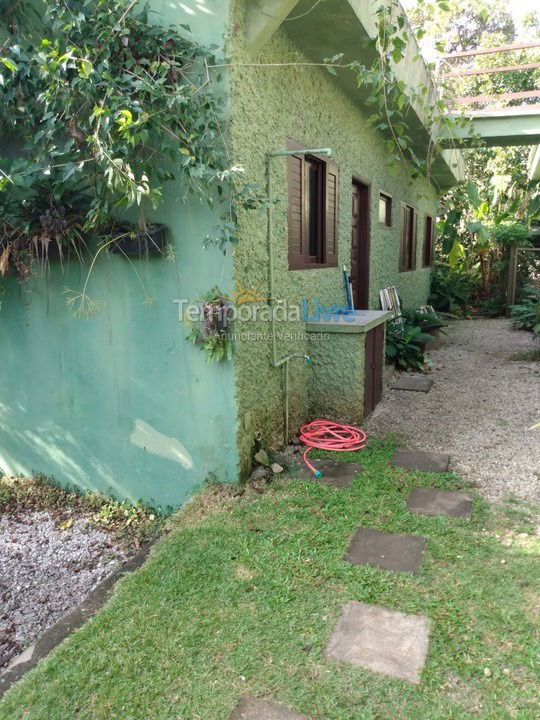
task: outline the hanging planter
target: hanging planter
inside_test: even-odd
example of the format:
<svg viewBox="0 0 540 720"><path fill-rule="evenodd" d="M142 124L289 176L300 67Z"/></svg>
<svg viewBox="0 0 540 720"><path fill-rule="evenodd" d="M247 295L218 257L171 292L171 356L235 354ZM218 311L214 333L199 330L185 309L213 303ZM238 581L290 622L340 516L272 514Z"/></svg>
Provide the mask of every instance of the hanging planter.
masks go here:
<svg viewBox="0 0 540 720"><path fill-rule="evenodd" d="M186 340L197 346L206 353L207 362L231 360L233 347L230 332L230 321L228 313L229 301L219 288L215 287L193 304L198 310L194 319L185 318L189 331Z"/></svg>
<svg viewBox="0 0 540 720"><path fill-rule="evenodd" d="M167 230L165 224L153 224L147 225L142 229L136 226L124 223L113 226L114 228L110 234L110 240L109 249L111 253L131 257L138 257L163 255L165 247Z"/></svg>

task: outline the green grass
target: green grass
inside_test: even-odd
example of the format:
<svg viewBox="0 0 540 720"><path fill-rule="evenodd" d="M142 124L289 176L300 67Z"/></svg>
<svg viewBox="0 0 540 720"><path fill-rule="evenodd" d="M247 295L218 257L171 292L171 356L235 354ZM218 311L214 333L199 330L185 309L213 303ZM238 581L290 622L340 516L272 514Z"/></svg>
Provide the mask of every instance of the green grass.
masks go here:
<svg viewBox="0 0 540 720"><path fill-rule="evenodd" d="M534 508L514 502L492 509L476 497L472 521L408 514L404 502L413 484L457 489L464 485L456 476L411 473L387 466L394 446L389 442L374 442L366 452L348 456L361 461L366 469L347 490L335 490L319 484L282 479L260 494L249 488L240 496L232 489L207 488L174 519L172 532L158 543L145 567L122 581L109 605L8 692L0 706L0 720L226 720L241 693L270 697L306 715L323 720L447 720L476 718L534 720L537 716L534 660L538 566L534 550ZM419 687L322 658L324 646L344 603L352 599L379 604L410 613L427 613L432 623L428 658ZM351 534L359 524L401 533L418 533L429 540L420 576L351 565L341 560Z"/></svg>
<svg viewBox="0 0 540 720"><path fill-rule="evenodd" d="M533 362L540 361L540 348L537 348L527 351L520 352L513 354L510 358L511 361L520 361Z"/></svg>

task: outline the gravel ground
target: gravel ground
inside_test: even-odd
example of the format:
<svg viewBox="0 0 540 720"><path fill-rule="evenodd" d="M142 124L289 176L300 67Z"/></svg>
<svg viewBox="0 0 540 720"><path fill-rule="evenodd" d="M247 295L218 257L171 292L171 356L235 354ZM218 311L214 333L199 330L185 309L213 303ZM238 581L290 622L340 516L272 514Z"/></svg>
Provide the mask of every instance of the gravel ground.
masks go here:
<svg viewBox="0 0 540 720"><path fill-rule="evenodd" d="M540 362L509 361L512 354L533 349L534 341L530 333L512 330L507 319L476 319L454 322L447 328L441 349L431 352L433 387L428 394L386 388L384 398L366 424L367 431L377 434L395 432L407 436L409 447L451 453L451 469L472 482L487 499L494 501L511 495L529 501L539 502L540 498L540 429L529 430L533 424L540 421Z"/></svg>
<svg viewBox="0 0 540 720"><path fill-rule="evenodd" d="M14 515L0 515L0 668L29 643L80 603L95 585L113 571L126 557L106 533L89 527L85 519L77 518L69 528L61 529L48 512L21 512Z"/></svg>

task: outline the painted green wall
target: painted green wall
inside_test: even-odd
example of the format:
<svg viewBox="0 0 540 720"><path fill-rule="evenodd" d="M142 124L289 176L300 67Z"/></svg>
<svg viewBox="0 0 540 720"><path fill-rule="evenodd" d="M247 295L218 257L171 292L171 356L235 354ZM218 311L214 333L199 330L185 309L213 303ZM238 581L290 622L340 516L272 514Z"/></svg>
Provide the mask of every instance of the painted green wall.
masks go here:
<svg viewBox="0 0 540 720"><path fill-rule="evenodd" d="M251 57L244 49L244 2L240 0L233 6L231 21L236 30L229 49L236 65L231 68L231 120L230 137L234 160L245 167L250 180L264 184L264 153L285 149L286 137L309 147L330 146L340 168L338 268L290 272L287 263L287 193L286 160L273 160L272 175L278 203L274 208L275 285L277 298L299 303L305 298L328 304L345 304L341 266L349 265L351 224L351 180L354 174L371 184L371 227L370 308L379 309L379 288L395 284L406 308L424 304L428 293L430 270L399 273L399 203L405 201L417 206L420 216L416 264L420 269L424 214L435 212L435 194L427 182L410 183L404 175L394 177L384 167L386 153L380 136L366 125L366 117L351 100L333 85L332 76L320 68L292 67L253 67L250 63L286 63L307 61L280 29L257 57ZM236 388L242 429L239 436L242 472L247 470L251 450L257 438L265 445L279 445L283 440L283 371L270 366L270 341L263 340L239 344L236 357ZM265 217L250 212L241 217L241 240L234 254L234 273L236 282L267 290L268 266ZM294 432L310 415L310 387L315 381L315 372L301 360L291 362L291 428ZM293 352L308 352L308 338L302 335L303 323L279 323L279 331L301 333L297 339L278 341L280 356ZM378 194L381 189L393 196L393 225L390 230L377 227ZM238 323L237 328L269 333L262 322Z"/></svg>
<svg viewBox="0 0 540 720"><path fill-rule="evenodd" d="M155 213L154 220L163 222L171 229L170 240L176 253L173 261L157 258L133 260L133 268L125 258L100 254L88 290L92 298L106 303L99 315L75 319L66 305L64 289L81 289L87 268L75 263L65 272L54 262L47 277L35 277L26 288L9 281L0 313L0 469L11 473L39 471L52 475L61 483L112 492L118 496L177 506L190 497L194 488L210 477L231 481L236 477L236 419L233 364L207 364L203 352L184 341L186 333L173 300L196 297L218 283L228 289L232 284L232 263L216 249L202 251L202 240L216 223L216 217L197 201L181 204L179 188L168 187L165 204ZM164 22L189 23L202 41L219 44L227 23L228 4L217 0L185 0L181 2L152 2L154 10L165 9ZM154 299L151 305L143 304L147 295ZM135 269L146 288L143 292Z"/></svg>

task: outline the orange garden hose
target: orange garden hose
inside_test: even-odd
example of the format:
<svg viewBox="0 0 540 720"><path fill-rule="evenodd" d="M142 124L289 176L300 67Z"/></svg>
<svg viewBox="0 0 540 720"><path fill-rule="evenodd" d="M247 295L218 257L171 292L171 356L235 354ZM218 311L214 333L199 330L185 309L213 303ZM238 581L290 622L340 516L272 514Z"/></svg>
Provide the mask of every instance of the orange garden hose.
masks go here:
<svg viewBox="0 0 540 720"><path fill-rule="evenodd" d="M323 474L315 468L307 459L308 452L313 448L331 451L346 451L350 452L359 451L365 448L367 438L365 432L353 426L345 425L326 420L316 420L301 427L299 439L301 443L307 446L303 454L304 461L317 478Z"/></svg>

